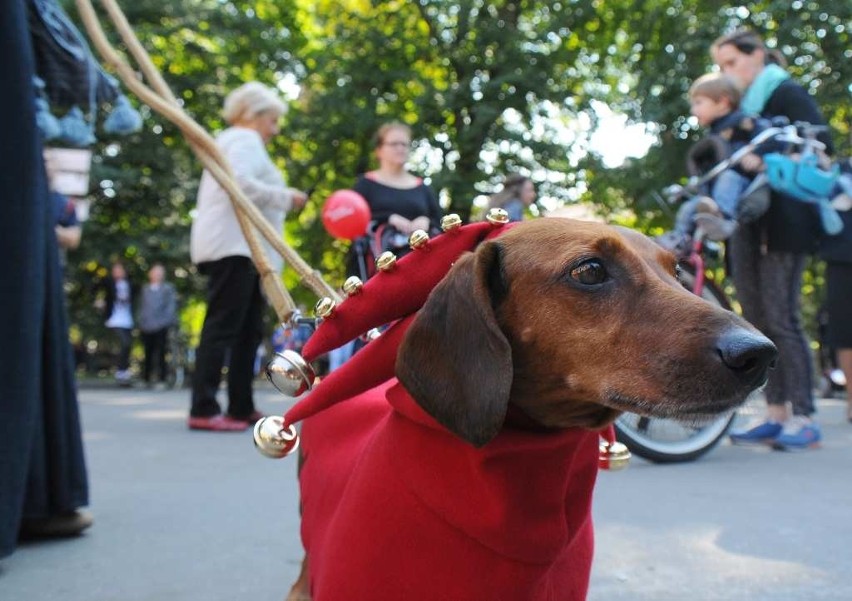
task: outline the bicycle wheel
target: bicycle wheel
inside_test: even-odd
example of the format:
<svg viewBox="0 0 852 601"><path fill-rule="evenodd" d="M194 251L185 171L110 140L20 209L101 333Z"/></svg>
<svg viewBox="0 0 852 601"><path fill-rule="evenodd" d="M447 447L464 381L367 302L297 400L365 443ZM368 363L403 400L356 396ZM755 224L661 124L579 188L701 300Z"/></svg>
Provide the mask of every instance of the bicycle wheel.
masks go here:
<svg viewBox="0 0 852 601"><path fill-rule="evenodd" d="M619 417L614 424L618 440L626 445L632 453L656 463L676 463L694 460L710 451L725 437L736 416L735 412L728 412L701 426L687 425L671 419L645 417L630 413L626 413ZM722 291L714 282L705 280L701 296L709 302L730 310L730 304ZM685 266L681 275L681 281L688 290L693 291L695 275L691 268Z"/></svg>

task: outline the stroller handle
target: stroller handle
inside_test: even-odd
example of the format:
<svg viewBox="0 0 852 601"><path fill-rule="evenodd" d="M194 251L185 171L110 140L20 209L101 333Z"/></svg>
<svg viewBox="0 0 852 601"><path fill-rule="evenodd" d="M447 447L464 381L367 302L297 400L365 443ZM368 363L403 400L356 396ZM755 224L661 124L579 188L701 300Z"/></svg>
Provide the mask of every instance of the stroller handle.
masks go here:
<svg viewBox="0 0 852 601"><path fill-rule="evenodd" d="M824 143L816 139L816 133L828 128L803 122L788 125L769 127L754 137L750 142L733 153L726 159L718 163L705 174L691 178L685 186L672 185L666 188L664 192L669 199L673 201L696 194L702 185L708 182L727 169L739 164L743 158L753 152L768 141L773 140L793 145L801 145L804 152L813 152L827 148ZM804 136L799 133L800 129L804 132Z"/></svg>

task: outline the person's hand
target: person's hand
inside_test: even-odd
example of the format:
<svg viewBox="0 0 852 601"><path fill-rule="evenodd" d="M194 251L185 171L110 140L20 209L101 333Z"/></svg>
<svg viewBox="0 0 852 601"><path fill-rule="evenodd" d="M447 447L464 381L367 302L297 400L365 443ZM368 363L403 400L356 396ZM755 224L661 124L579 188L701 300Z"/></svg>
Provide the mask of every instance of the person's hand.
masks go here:
<svg viewBox="0 0 852 601"><path fill-rule="evenodd" d="M294 209L300 209L304 207L307 201L308 197L306 193L300 190L294 188L290 188L289 191L291 193L292 201L292 205Z"/></svg>
<svg viewBox="0 0 852 601"><path fill-rule="evenodd" d="M831 169L832 165L832 160L830 156L822 149L818 149L816 152L818 159L818 167L823 170L827 171Z"/></svg>
<svg viewBox="0 0 852 601"><path fill-rule="evenodd" d="M72 250L78 248L81 240L81 228L78 226L71 226L65 227L57 225L55 227L55 231L58 243L61 248Z"/></svg>
<svg viewBox="0 0 852 601"><path fill-rule="evenodd" d="M751 153L744 156L741 161L740 164L743 170L750 173L756 173L762 171L764 168L764 164L762 158L756 154Z"/></svg>
<svg viewBox="0 0 852 601"><path fill-rule="evenodd" d="M400 232L407 235L411 233L415 229L412 225L412 221L409 220L397 214L392 214L388 219L388 224L396 229Z"/></svg>
<svg viewBox="0 0 852 601"><path fill-rule="evenodd" d="M413 231L418 229L426 231L428 234L430 227L430 219L426 216L419 216L411 222L411 227Z"/></svg>

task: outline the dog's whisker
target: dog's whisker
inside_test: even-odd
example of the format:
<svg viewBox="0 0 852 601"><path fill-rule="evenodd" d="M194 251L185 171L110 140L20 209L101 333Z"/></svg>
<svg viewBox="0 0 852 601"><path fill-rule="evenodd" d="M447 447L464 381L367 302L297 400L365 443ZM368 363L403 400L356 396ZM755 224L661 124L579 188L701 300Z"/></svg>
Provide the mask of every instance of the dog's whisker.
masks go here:
<svg viewBox="0 0 852 601"><path fill-rule="evenodd" d="M620 393L616 391L607 391L605 394L608 404L617 409L628 412L653 417L671 419L695 425L701 425L711 420L720 414L733 409L743 401L742 394L722 399L716 398L711 402L694 402L672 399L662 399L653 401Z"/></svg>

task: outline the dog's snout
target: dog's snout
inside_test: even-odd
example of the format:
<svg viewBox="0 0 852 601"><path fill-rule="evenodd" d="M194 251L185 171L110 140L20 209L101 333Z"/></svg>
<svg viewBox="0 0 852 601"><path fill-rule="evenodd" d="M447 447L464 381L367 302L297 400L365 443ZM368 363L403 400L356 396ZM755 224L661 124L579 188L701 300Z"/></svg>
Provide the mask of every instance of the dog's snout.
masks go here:
<svg viewBox="0 0 852 601"><path fill-rule="evenodd" d="M742 329L736 329L725 332L717 341L717 350L723 363L742 380L750 385L757 386L765 382L769 368L773 367L777 354L777 350L774 344L766 337L761 334Z"/></svg>

